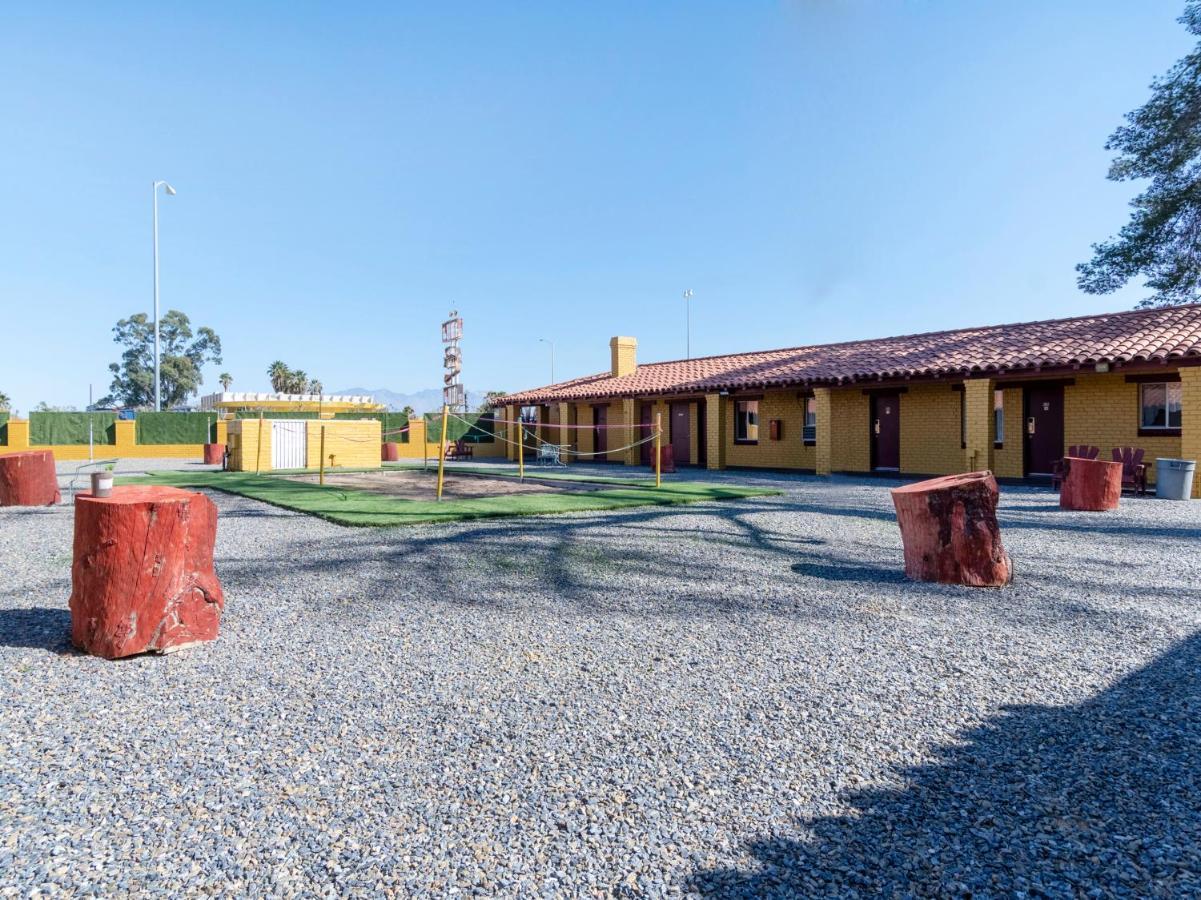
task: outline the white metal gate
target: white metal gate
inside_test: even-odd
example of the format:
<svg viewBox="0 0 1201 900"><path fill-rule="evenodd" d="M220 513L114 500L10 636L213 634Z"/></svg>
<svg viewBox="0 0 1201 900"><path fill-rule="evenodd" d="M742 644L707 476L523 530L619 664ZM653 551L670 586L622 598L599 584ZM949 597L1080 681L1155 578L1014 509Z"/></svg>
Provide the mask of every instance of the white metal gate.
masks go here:
<svg viewBox="0 0 1201 900"><path fill-rule="evenodd" d="M306 468L307 424L302 420L273 420L271 431L271 463L273 469Z"/></svg>

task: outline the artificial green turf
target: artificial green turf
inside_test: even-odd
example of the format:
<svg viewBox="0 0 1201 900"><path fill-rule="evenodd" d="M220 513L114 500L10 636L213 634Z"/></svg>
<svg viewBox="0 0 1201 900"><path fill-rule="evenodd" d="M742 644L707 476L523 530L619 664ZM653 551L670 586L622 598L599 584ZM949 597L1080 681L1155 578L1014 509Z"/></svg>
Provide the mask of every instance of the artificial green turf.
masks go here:
<svg viewBox="0 0 1201 900"><path fill-rule="evenodd" d="M654 486L654 476L634 478L604 475L570 473L563 468L551 468L526 466L524 477L531 480L580 482L629 486ZM513 468L502 469L495 466L467 466L458 464L447 468L446 472L456 474L481 475L493 477L517 478L521 477L515 463ZM390 462L382 464L385 469L416 470L423 470L422 466L407 462L401 463ZM436 460L431 460L430 470L436 470Z"/></svg>
<svg viewBox="0 0 1201 900"><path fill-rule="evenodd" d="M468 500L414 501L368 492L250 473L206 472L161 472L141 477L118 479L121 484L157 484L189 488L208 488L244 496L348 526L387 526L515 516L538 515L678 504L779 494L778 490L689 482L667 483L661 488L619 487L598 491L508 495Z"/></svg>

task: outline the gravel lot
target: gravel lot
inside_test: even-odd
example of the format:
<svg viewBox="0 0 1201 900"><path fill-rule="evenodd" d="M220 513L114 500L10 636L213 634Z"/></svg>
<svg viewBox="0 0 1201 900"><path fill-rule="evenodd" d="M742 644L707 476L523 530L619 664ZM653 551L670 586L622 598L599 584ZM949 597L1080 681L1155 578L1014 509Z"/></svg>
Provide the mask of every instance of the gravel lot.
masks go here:
<svg viewBox="0 0 1201 900"><path fill-rule="evenodd" d="M221 516L216 555L228 602L220 641L182 653L110 663L75 653L67 643L71 508L0 511L0 896L52 893L314 895L652 896L693 893L732 896L892 895L1179 896L1201 893L1201 505L1126 498L1118 514L1060 514L1049 491L1003 488L1002 529L1018 573L1013 587L996 592L905 583L886 481L722 474L718 476L783 487L785 495L739 502L388 530L347 529L240 498L214 494Z"/></svg>

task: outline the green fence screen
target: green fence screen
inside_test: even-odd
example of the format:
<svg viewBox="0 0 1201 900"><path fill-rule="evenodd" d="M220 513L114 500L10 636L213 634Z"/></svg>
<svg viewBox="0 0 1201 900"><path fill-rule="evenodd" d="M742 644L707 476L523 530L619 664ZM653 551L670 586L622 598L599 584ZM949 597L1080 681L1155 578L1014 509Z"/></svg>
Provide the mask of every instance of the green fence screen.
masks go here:
<svg viewBox="0 0 1201 900"><path fill-rule="evenodd" d="M457 441L461 439L468 443L492 443L495 439L493 418L490 413L473 413L465 416L458 414L451 414L447 424L447 441ZM427 440L437 444L440 439L442 422L440 413L426 413Z"/></svg>
<svg viewBox="0 0 1201 900"><path fill-rule="evenodd" d="M315 419L319 417L319 413L315 411L294 412L278 411L265 411L261 412L252 410L237 410L235 413L235 418L242 419L257 419L260 415L265 419Z"/></svg>
<svg viewBox="0 0 1201 900"><path fill-rule="evenodd" d="M7 425L10 413L6 411L0 411L0 446L7 445L8 441L7 432Z"/></svg>
<svg viewBox="0 0 1201 900"><path fill-rule="evenodd" d="M408 424L408 418L405 414L397 412L338 412L333 417L340 420L375 419L381 422L382 441L392 443L409 443L409 435L407 431L401 432Z"/></svg>
<svg viewBox="0 0 1201 900"><path fill-rule="evenodd" d="M184 444L201 444L214 442L216 413L156 412L140 412L136 418L136 442L142 445Z"/></svg>
<svg viewBox="0 0 1201 900"><path fill-rule="evenodd" d="M116 414L111 412L34 412L29 415L30 427L30 442L34 445L64 445L89 444L89 421L92 426L92 441L97 444L115 444L115 428Z"/></svg>

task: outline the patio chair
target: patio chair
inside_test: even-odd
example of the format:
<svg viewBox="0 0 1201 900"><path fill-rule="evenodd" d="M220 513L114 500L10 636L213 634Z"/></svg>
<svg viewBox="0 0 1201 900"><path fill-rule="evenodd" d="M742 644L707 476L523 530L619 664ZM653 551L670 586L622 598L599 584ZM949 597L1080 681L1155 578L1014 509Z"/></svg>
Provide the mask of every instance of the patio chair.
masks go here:
<svg viewBox="0 0 1201 900"><path fill-rule="evenodd" d="M1147 467L1143 462L1145 452L1143 448L1127 447L1114 447L1112 451L1112 461L1121 463L1123 467L1122 480L1122 490L1133 489L1139 495L1145 494L1147 487Z"/></svg>
<svg viewBox="0 0 1201 900"><path fill-rule="evenodd" d="M1066 457L1087 459L1091 460L1098 458L1100 451L1099 447L1091 445L1070 445ZM1052 489L1057 489L1061 486L1063 478L1066 473L1066 467L1063 458L1052 464L1052 479L1051 483Z"/></svg>

